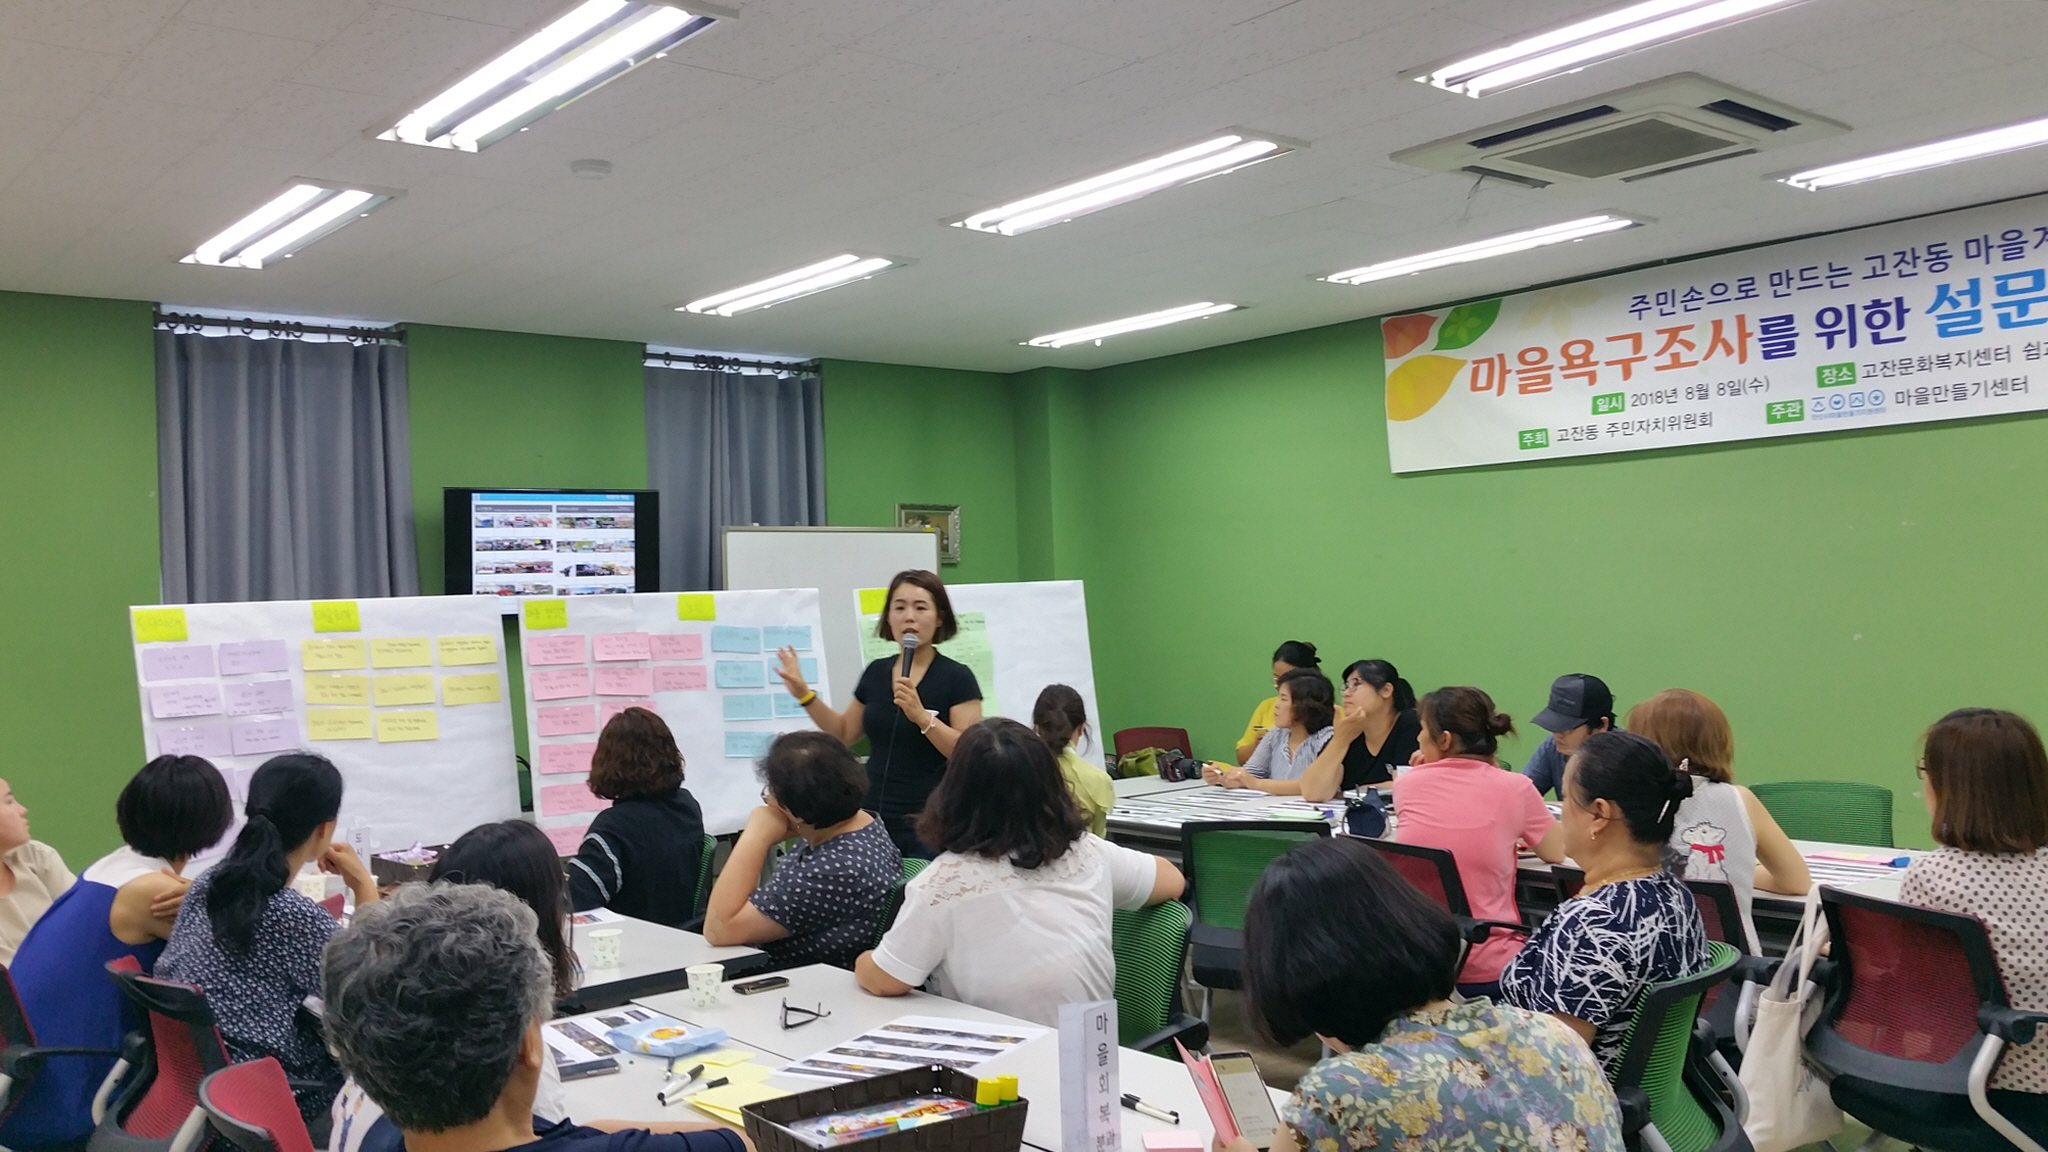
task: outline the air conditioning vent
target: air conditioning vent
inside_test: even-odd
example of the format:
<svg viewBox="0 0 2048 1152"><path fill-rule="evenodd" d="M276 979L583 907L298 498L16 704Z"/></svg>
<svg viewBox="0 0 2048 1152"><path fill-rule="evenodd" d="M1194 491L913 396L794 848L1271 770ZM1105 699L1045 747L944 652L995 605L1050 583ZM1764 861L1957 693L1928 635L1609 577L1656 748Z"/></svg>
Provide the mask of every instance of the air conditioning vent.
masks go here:
<svg viewBox="0 0 2048 1152"><path fill-rule="evenodd" d="M1394 161L1441 171L1474 173L1557 194L1585 191L1611 183L1632 182L1846 131L1846 126L1693 74L1681 74L1394 153Z"/></svg>

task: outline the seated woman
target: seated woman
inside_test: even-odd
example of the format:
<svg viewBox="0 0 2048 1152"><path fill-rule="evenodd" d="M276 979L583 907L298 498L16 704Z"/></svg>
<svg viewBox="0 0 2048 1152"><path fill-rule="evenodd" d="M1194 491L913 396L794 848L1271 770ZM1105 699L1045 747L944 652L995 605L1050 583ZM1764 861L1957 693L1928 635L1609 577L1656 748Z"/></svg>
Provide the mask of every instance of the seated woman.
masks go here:
<svg viewBox="0 0 2048 1152"><path fill-rule="evenodd" d="M338 927L335 918L289 883L309 863L344 878L359 907L375 902L380 893L368 869L348 845L333 840L343 793L343 779L330 761L312 752L276 755L250 777L244 827L226 857L194 881L154 973L163 978L196 985L204 991L232 1059L238 1062L274 1055L294 1081L300 1110L317 1142L324 1142L331 1104L343 1080L314 1023L301 1012L307 998L319 994L322 949Z"/></svg>
<svg viewBox="0 0 2048 1152"><path fill-rule="evenodd" d="M95 862L42 916L16 953L9 971L40 1045L116 1049L142 1021L104 969L110 961L129 956L150 973L170 935L188 884L180 875L192 857L217 843L233 822L233 804L226 782L210 762L193 756L163 756L150 761L122 788L114 812L124 846ZM93 1130L90 1103L114 1060L110 1057L79 1057L50 1060L0 1130L0 1143L13 1149L82 1142Z"/></svg>
<svg viewBox="0 0 2048 1152"><path fill-rule="evenodd" d="M752 1152L741 1133L712 1123L596 1124L586 1127L563 1121L544 1126L535 1119L535 1096L550 1056L541 1030L554 1009L554 964L537 940L537 918L526 902L487 885L405 884L388 900L359 911L351 925L337 934L327 952L323 983L326 1034L342 1068L378 1103L409 1149L457 1152Z"/></svg>
<svg viewBox="0 0 2048 1152"><path fill-rule="evenodd" d="M1411 687L1391 663L1374 658L1352 662L1344 671L1341 706L1334 720L1332 740L1301 775L1301 796L1316 804L1357 788L1389 782L1398 771L1409 766L1419 747L1420 722L1415 712L1416 698Z"/></svg>
<svg viewBox="0 0 2048 1152"><path fill-rule="evenodd" d="M1559 904L1501 973L1501 994L1507 1003L1557 1016L1590 1043L1596 1056L1611 1073L1640 998L1649 985L1698 972L1710 962L1705 930L1690 890L1663 865L1676 811L1692 791L1692 777L1676 771L1657 744L1635 733L1608 731L1591 734L1568 761L1562 784L1564 849L1587 874L1582 893Z"/></svg>
<svg viewBox="0 0 2048 1152"><path fill-rule="evenodd" d="M860 987L876 995L899 996L931 979L934 991L951 998L1046 1025L1056 1025L1059 1005L1112 998L1116 969L1111 947L1112 911L1156 904L1180 896L1185 881L1169 861L1110 843L1087 832L1042 738L1017 722L999 718L980 722L964 733L916 828L921 841L941 850L936 860L908 884L900 914L877 948L859 956L855 970Z"/></svg>
<svg viewBox="0 0 2048 1152"><path fill-rule="evenodd" d="M1901 878L1900 901L1975 916L1985 922L2012 1008L2048 1012L2048 754L2033 724L2009 711L1971 708L1950 712L1925 733L1920 769L1937 850L1916 858ZM2048 1037L2038 1036L2031 1043L2008 1048L1990 1077L1992 1105L2029 1132L2048 1130Z"/></svg>
<svg viewBox="0 0 2048 1152"><path fill-rule="evenodd" d="M1078 740L1087 738L1088 726L1084 701L1076 690L1064 684L1052 684L1042 690L1034 706L1033 726L1057 757L1060 771L1090 831L1097 836L1106 836L1106 816L1115 804L1114 787L1108 774L1080 757L1072 747Z"/></svg>
<svg viewBox="0 0 2048 1152"><path fill-rule="evenodd" d="M1726 714L1705 696L1683 689L1668 689L1629 710L1625 727L1656 742L1679 770L1693 776L1693 793L1677 810L1670 847L1685 858L1680 873L1686 880L1719 880L1731 884L1742 912L1745 938L1750 954L1762 955L1751 912L1755 889L1804 896L1812 882L1805 860L1768 811L1748 789L1732 782L1733 736Z"/></svg>
<svg viewBox="0 0 2048 1152"><path fill-rule="evenodd" d="M536 915L538 940L549 962L553 996L557 1001L576 990L578 965L570 943L571 934L563 866L551 841L534 823L518 818L472 827L443 851L428 873L428 881L488 885L518 897ZM332 1111L331 1152L405 1152L400 1131L354 1079L349 1079L336 1098ZM536 1123L551 1124L569 1118L561 1078L553 1059L544 1062L532 1107Z"/></svg>
<svg viewBox="0 0 2048 1152"><path fill-rule="evenodd" d="M42 914L73 885L75 878L55 849L42 842L32 839L27 809L17 800L7 782L0 779L0 964L12 963L16 950Z"/></svg>
<svg viewBox="0 0 2048 1152"><path fill-rule="evenodd" d="M1204 766L1204 777L1209 783L1234 788L1248 788L1279 795L1301 795L1303 774L1333 740L1334 696L1331 684L1321 672L1307 668L1289 672L1280 679L1273 725L1241 768L1227 769L1212 764Z"/></svg>
<svg viewBox="0 0 2048 1152"><path fill-rule="evenodd" d="M704 924L704 938L714 945L759 945L783 968L821 962L851 969L858 954L874 942L894 889L902 883L902 856L883 822L860 808L869 786L865 770L843 743L825 732L803 731L778 735L761 764L763 803L752 812L711 892ZM773 846L792 837L802 838L803 847L781 859L770 881L756 887Z"/></svg>
<svg viewBox="0 0 2048 1152"><path fill-rule="evenodd" d="M594 795L615 802L595 816L576 855L568 861L571 903L576 912L603 907L628 916L676 927L694 919L704 832L700 805L684 785L684 760L665 721L653 711L630 706L606 723L592 756L588 786Z"/></svg>
<svg viewBox="0 0 2048 1152"><path fill-rule="evenodd" d="M1421 729L1415 766L1393 781L1392 795L1397 821L1394 837L1398 842L1448 850L1453 854L1472 917L1515 924L1522 920L1515 896L1519 845L1526 845L1545 861L1556 863L1565 855L1555 820L1527 778L1499 768L1496 756L1499 737L1514 732L1510 718L1497 712L1488 694L1473 687L1446 687L1424 696L1417 706ZM1497 930L1485 942L1472 947L1460 976L1459 991L1469 996L1493 996L1502 966L1521 948L1521 937Z"/></svg>
<svg viewBox="0 0 2048 1152"><path fill-rule="evenodd" d="M1274 651L1272 659L1272 678L1277 692L1279 682L1287 673L1300 669L1318 669L1320 664L1315 645L1304 641L1287 640ZM1278 700L1277 694L1260 702L1256 707L1235 749L1237 764L1245 764L1262 739L1275 725L1274 715Z"/></svg>
<svg viewBox="0 0 2048 1152"><path fill-rule="evenodd" d="M1566 1027L1546 1016L1484 1000L1450 1001L1461 943L1451 915L1410 886L1373 850L1355 838L1339 837L1306 842L1273 861L1253 887L1245 926L1244 991L1250 1017L1266 1034L1286 1045L1314 1034L1333 1052L1308 1070L1281 1111L1283 1125L1275 1152L1348 1152L1387 1148L1394 1133L1417 1147L1478 1146L1494 1152L1619 1152L1623 1147L1615 1096L1589 1051ZM1242 1138L1221 1148L1241 1152L1253 1146Z"/></svg>

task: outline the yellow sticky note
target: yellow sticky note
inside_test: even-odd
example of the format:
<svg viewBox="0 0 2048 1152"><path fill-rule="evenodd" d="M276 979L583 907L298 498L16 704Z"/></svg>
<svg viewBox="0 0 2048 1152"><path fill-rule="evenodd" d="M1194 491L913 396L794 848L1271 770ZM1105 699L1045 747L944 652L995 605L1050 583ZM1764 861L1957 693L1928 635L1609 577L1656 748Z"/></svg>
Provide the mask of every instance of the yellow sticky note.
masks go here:
<svg viewBox="0 0 2048 1152"><path fill-rule="evenodd" d="M878 615L885 610L887 598L887 591L884 587L858 590L860 615Z"/></svg>
<svg viewBox="0 0 2048 1152"><path fill-rule="evenodd" d="M693 1061L717 1067L723 1067L752 1062L755 1053L746 1050L722 1048L712 1050L696 1053L692 1057Z"/></svg>
<svg viewBox="0 0 2048 1152"><path fill-rule="evenodd" d="M679 620L688 621L708 621L716 619L716 602L714 596L707 593L684 593L677 596L677 611Z"/></svg>
<svg viewBox="0 0 2048 1152"><path fill-rule="evenodd" d="M464 636L446 636L438 638L436 642L439 660L442 665L457 666L495 663L497 656L496 639L488 635L468 635Z"/></svg>
<svg viewBox="0 0 2048 1152"><path fill-rule="evenodd" d="M736 1082L696 1093L685 1098L691 1105L729 1123L738 1123L739 1111L744 1106L789 1095L789 1090L769 1086L764 1083L742 1083Z"/></svg>
<svg viewBox="0 0 2048 1152"><path fill-rule="evenodd" d="M133 609L132 616L136 642L187 641L189 637L185 610L181 608Z"/></svg>
<svg viewBox="0 0 2048 1152"><path fill-rule="evenodd" d="M446 676L441 679L441 701L444 706L452 706L500 702L502 698L501 682L497 673L492 673Z"/></svg>
<svg viewBox="0 0 2048 1152"><path fill-rule="evenodd" d="M422 704L433 704L435 700L435 678L431 673L423 674L398 674L377 676L374 681L374 703L379 706Z"/></svg>
<svg viewBox="0 0 2048 1152"><path fill-rule="evenodd" d="M434 661L431 641L425 637L404 638L376 638L369 641L372 668L393 668L431 666Z"/></svg>
<svg viewBox="0 0 2048 1152"><path fill-rule="evenodd" d="M528 600L524 605L524 619L527 629L534 630L566 628L568 623L566 607L566 601L558 599Z"/></svg>
<svg viewBox="0 0 2048 1152"><path fill-rule="evenodd" d="M311 604L314 632L350 632L362 630L358 602L351 600L336 601L316 601Z"/></svg>
<svg viewBox="0 0 2048 1152"><path fill-rule="evenodd" d="M438 739L438 712L431 710L380 712L376 717L376 739L380 742L396 742L429 741Z"/></svg>
<svg viewBox="0 0 2048 1152"><path fill-rule="evenodd" d="M304 679L306 700L308 704L323 705L366 705L371 702L369 677L360 675L307 674Z"/></svg>
<svg viewBox="0 0 2048 1152"><path fill-rule="evenodd" d="M355 740L371 738L371 711L367 708L308 708L305 714L309 741Z"/></svg>
<svg viewBox="0 0 2048 1152"><path fill-rule="evenodd" d="M303 668L308 671L318 671L366 668L367 662L365 641L359 639L340 639L336 640L306 640L301 642Z"/></svg>
<svg viewBox="0 0 2048 1152"><path fill-rule="evenodd" d="M709 1078L725 1077L733 1084L756 1084L766 1080L772 1074L772 1069L765 1065L749 1061L745 1062L719 1066L719 1071ZM699 1062L710 1063L700 1057Z"/></svg>

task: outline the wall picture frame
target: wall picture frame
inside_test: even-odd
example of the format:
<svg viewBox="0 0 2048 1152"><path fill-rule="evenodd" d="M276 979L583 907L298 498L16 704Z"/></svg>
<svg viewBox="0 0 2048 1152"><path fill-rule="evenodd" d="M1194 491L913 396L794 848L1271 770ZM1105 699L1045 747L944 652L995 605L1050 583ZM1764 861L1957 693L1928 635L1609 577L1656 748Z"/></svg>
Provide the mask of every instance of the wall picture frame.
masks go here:
<svg viewBox="0 0 2048 1152"><path fill-rule="evenodd" d="M898 527L913 527L936 533L939 537L938 554L941 565L959 564L961 555L960 530L960 506L953 505L898 504L896 508L896 522Z"/></svg>

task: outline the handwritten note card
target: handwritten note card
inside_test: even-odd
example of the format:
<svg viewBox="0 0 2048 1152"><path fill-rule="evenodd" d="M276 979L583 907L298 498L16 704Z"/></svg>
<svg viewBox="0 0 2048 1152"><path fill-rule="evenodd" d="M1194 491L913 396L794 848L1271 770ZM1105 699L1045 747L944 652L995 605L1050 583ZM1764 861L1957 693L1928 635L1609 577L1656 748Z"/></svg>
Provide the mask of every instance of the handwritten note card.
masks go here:
<svg viewBox="0 0 2048 1152"><path fill-rule="evenodd" d="M762 628L762 638L763 646L772 651L787 647L800 652L812 650L812 633L809 626L772 626Z"/></svg>
<svg viewBox="0 0 2048 1152"><path fill-rule="evenodd" d="M309 708L306 712L307 736L309 741L366 740L372 738L370 708Z"/></svg>
<svg viewBox="0 0 2048 1152"><path fill-rule="evenodd" d="M435 700L435 677L430 673L380 675L374 678L374 703L378 706L433 704Z"/></svg>
<svg viewBox="0 0 2048 1152"><path fill-rule="evenodd" d="M720 625L713 628L711 634L711 649L715 652L740 653L759 653L762 649L762 634L759 628Z"/></svg>
<svg viewBox="0 0 2048 1152"><path fill-rule="evenodd" d="M626 709L636 707L655 712L657 706L652 699L634 699L616 700L601 702L599 710L599 722L601 726Z"/></svg>
<svg viewBox="0 0 2048 1152"><path fill-rule="evenodd" d="M376 739L381 743L427 741L438 739L438 712L430 709L380 712L376 714Z"/></svg>
<svg viewBox="0 0 2048 1152"><path fill-rule="evenodd" d="M585 666L562 668L538 668L528 673L534 699L539 700L567 699L591 695L591 670Z"/></svg>
<svg viewBox="0 0 2048 1152"><path fill-rule="evenodd" d="M687 691L702 691L708 689L708 669L702 665L686 666L657 666L653 668L653 692Z"/></svg>
<svg viewBox="0 0 2048 1152"><path fill-rule="evenodd" d="M446 706L497 703L502 699L502 688L499 674L487 673L445 676L441 680L442 704Z"/></svg>
<svg viewBox="0 0 2048 1152"><path fill-rule="evenodd" d="M256 641L222 643L218 652L220 675L233 675L287 671L289 667L288 647L283 640L260 640Z"/></svg>
<svg viewBox="0 0 2048 1152"><path fill-rule="evenodd" d="M530 630L560 629L568 626L566 602L559 599L529 600L523 606L525 627Z"/></svg>
<svg viewBox="0 0 2048 1152"><path fill-rule="evenodd" d="M431 666L434 661L431 639L425 637L408 637L404 638L375 638L370 641L371 664L378 669Z"/></svg>
<svg viewBox="0 0 2048 1152"><path fill-rule="evenodd" d="M727 731L724 735L725 758L756 759L766 755L776 733L753 731Z"/></svg>
<svg viewBox="0 0 2048 1152"><path fill-rule="evenodd" d="M599 667L596 671L596 691L599 696L647 696L653 692L652 670L645 666L616 666L612 667Z"/></svg>
<svg viewBox="0 0 2048 1152"><path fill-rule="evenodd" d="M540 811L543 816L555 816L602 811L610 806L611 801L595 796L583 782L544 786L537 790Z"/></svg>
<svg viewBox="0 0 2048 1152"><path fill-rule="evenodd" d="M369 677L360 675L308 674L305 678L306 703L320 705L366 705L370 703Z"/></svg>
<svg viewBox="0 0 2048 1152"><path fill-rule="evenodd" d="M565 706L543 707L536 709L537 734L541 736L554 736L578 734L593 734L597 732L595 705L582 704Z"/></svg>
<svg viewBox="0 0 2048 1152"><path fill-rule="evenodd" d="M152 687L148 690L153 716L159 719L221 714L223 710L222 696L218 684L197 684L171 685Z"/></svg>
<svg viewBox="0 0 2048 1152"><path fill-rule="evenodd" d="M231 716L286 712L293 707L292 686L290 680L273 680L225 683L223 689L226 713Z"/></svg>
<svg viewBox="0 0 2048 1152"><path fill-rule="evenodd" d="M678 633L674 634L656 634L651 637L651 658L657 660L701 660L704 655L704 636L700 633Z"/></svg>
<svg viewBox="0 0 2048 1152"><path fill-rule="evenodd" d="M156 733L159 755L187 755L213 758L230 754L231 744L228 727L220 723L200 726L171 728L158 728Z"/></svg>
<svg viewBox="0 0 2048 1152"><path fill-rule="evenodd" d="M526 662L530 665L551 665L582 664L587 661L587 638L581 634L565 634L557 636L529 636L526 640Z"/></svg>
<svg viewBox="0 0 2048 1152"><path fill-rule="evenodd" d="M488 635L440 636L436 642L439 661L444 666L461 666L496 663L496 638Z"/></svg>
<svg viewBox="0 0 2048 1152"><path fill-rule="evenodd" d="M215 675L214 648L209 645L187 645L174 647L142 649L142 660L145 680L154 681L211 677Z"/></svg>
<svg viewBox="0 0 2048 1152"><path fill-rule="evenodd" d="M617 661L648 660L652 658L650 634L643 632L597 634L593 639L594 656L597 661Z"/></svg>
<svg viewBox="0 0 2048 1152"><path fill-rule="evenodd" d="M715 684L722 689L763 688L766 684L765 666L761 661L716 661L715 666Z"/></svg>
<svg viewBox="0 0 2048 1152"><path fill-rule="evenodd" d="M302 665L306 671L325 671L345 669L361 669L367 666L366 646L362 639L341 639L323 640L313 639L301 641Z"/></svg>
<svg viewBox="0 0 2048 1152"><path fill-rule="evenodd" d="M588 831L589 824L542 829L560 856L574 856Z"/></svg>
<svg viewBox="0 0 2048 1152"><path fill-rule="evenodd" d="M727 722L771 719L772 705L770 696L764 693L735 693L722 696L723 719Z"/></svg>
<svg viewBox="0 0 2048 1152"><path fill-rule="evenodd" d="M233 754L238 756L253 755L265 755L294 748L299 744L296 722L289 718L238 722L229 726Z"/></svg>
<svg viewBox="0 0 2048 1152"><path fill-rule="evenodd" d="M312 626L315 632L354 632L362 629L359 607L355 600L315 601L311 603Z"/></svg>
<svg viewBox="0 0 2048 1152"><path fill-rule="evenodd" d="M596 747L595 742L542 744L538 748L538 771L543 774L588 773L591 767L591 759Z"/></svg>
<svg viewBox="0 0 2048 1152"><path fill-rule="evenodd" d="M184 641L190 638L184 608L147 608L133 610L132 619L136 641L142 643L173 641Z"/></svg>
<svg viewBox="0 0 2048 1152"><path fill-rule="evenodd" d="M795 698L789 696L785 693L779 693L773 695L773 718L796 718L808 716L806 709L798 704Z"/></svg>

